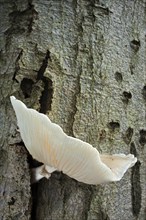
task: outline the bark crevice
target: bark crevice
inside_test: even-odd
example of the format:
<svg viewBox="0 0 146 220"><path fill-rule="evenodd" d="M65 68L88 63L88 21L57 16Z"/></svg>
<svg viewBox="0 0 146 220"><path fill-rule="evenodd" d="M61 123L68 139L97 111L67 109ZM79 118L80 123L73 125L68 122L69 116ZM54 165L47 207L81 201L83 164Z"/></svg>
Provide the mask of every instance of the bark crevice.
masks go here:
<svg viewBox="0 0 146 220"><path fill-rule="evenodd" d="M52 80L45 76L44 75L46 69L48 65L48 61L51 60L50 52L49 49L46 53L44 60L43 58L42 64L38 72L37 76L37 80L42 80L44 89L43 90L39 101L40 103L40 112L46 114L49 109L49 111L51 110L51 106L53 95L53 84Z"/></svg>
<svg viewBox="0 0 146 220"><path fill-rule="evenodd" d="M16 80L16 76L18 72L20 69L19 62L23 55L23 49L20 49L20 53L19 51L17 58L15 62L15 70L13 75L12 80L17 81L15 82L19 83L17 79Z"/></svg>
<svg viewBox="0 0 146 220"><path fill-rule="evenodd" d="M131 175L131 188L132 204L132 211L134 216L138 217L139 213L140 213L141 205L141 200L142 195L140 179L140 170L141 164L139 160L138 160L134 167L132 168ZM136 156L137 156L137 151L134 143L132 141L130 148L130 152Z"/></svg>

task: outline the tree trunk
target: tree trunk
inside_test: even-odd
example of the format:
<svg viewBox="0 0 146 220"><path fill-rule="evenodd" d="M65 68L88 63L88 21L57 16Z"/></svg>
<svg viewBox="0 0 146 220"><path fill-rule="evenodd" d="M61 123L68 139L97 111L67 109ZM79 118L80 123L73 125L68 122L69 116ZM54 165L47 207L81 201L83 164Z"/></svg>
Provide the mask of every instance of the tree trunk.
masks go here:
<svg viewBox="0 0 146 220"><path fill-rule="evenodd" d="M146 188L145 184L146 174L146 152L144 147L146 143L146 50L146 38L145 34L146 24L145 20L146 12L146 0L128 1L130 0L120 1L109 0L105 1L75 0L43 0L21 0L17 1L11 0L1 0L0 25L1 30L0 41L0 59L1 63L0 88L0 141L1 145L0 152L0 191L1 195L0 208L0 220L19 219L24 220L28 219L39 220L145 220L145 214ZM90 143L102 153L132 153L139 158L135 166L126 173L120 182L94 186L84 184L76 181L61 173L54 173L49 180L43 179L30 187L30 167L37 166L26 150L17 128L16 118L9 99L10 95L14 95L28 106L48 115L52 121L59 124L67 134L81 139Z"/></svg>

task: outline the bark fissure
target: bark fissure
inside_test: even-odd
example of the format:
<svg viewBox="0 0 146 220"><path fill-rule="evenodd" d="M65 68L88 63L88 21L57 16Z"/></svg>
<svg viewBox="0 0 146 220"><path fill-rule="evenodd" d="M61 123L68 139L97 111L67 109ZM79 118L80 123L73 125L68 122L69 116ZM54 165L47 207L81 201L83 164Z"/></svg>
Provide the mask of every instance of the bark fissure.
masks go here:
<svg viewBox="0 0 146 220"><path fill-rule="evenodd" d="M145 85L142 90L142 95L145 102L146 102L146 85Z"/></svg>
<svg viewBox="0 0 146 220"><path fill-rule="evenodd" d="M48 65L48 60L51 60L50 53L50 51L47 51L45 57L39 70L37 76L37 80L42 80L43 84L44 84L44 88L41 95L40 100L40 112L46 114L48 110L51 110L51 106L53 95L53 84L52 80L44 76L45 71Z"/></svg>
<svg viewBox="0 0 146 220"><path fill-rule="evenodd" d="M140 213L141 205L141 192L142 194L141 190L140 175L140 168L141 164L140 161L137 161L137 162L133 168L132 167L131 178L131 188L132 204L132 211L134 216L138 217L139 213ZM137 151L134 143L132 141L130 148L130 152L136 156L137 156Z"/></svg>
<svg viewBox="0 0 146 220"><path fill-rule="evenodd" d="M17 58L15 62L15 71L13 75L12 80L16 81L18 84L18 79L17 81L16 76L18 72L20 69L19 62L23 55L23 49L20 49L20 51Z"/></svg>
<svg viewBox="0 0 146 220"><path fill-rule="evenodd" d="M70 135L74 137L75 135L74 134L73 125L75 120L75 116L77 111L77 100L80 94L80 75L78 75L76 83L77 87L76 85L76 90L74 96L73 97L72 112L70 115Z"/></svg>
<svg viewBox="0 0 146 220"><path fill-rule="evenodd" d="M36 220L37 218L36 210L37 208L37 204L38 188L38 184L39 184L38 182L31 184L32 182L32 178L31 174L32 176L31 171L32 173L31 169L38 167L42 165L42 163L37 161L38 160L33 159L33 158L28 152L27 160L29 165L31 182L30 181L31 187L31 220Z"/></svg>
<svg viewBox="0 0 146 220"><path fill-rule="evenodd" d="M32 201L31 214L31 220L37 220L37 211L36 213L37 208L37 204L38 190L38 184L40 183L34 183L31 187L31 197Z"/></svg>
<svg viewBox="0 0 146 220"><path fill-rule="evenodd" d="M40 112L46 114L48 110L51 110L51 106L53 94L53 85L52 80L44 76L44 74L48 65L48 60L51 60L50 53L50 51L47 51L45 57L42 62L42 64L39 69L37 75L37 81L41 80L43 83L43 90L41 94L39 102L40 104ZM32 183L31 190L32 205L31 212L31 218L32 220L36 220L37 219L37 215L38 197L38 184L40 183L34 183L33 185ZM41 163L33 159L31 155L29 155L29 162L30 168L32 168L37 167L41 165Z"/></svg>
<svg viewBox="0 0 146 220"><path fill-rule="evenodd" d="M43 80L44 86L44 91L43 89L42 94L40 98L40 112L46 114L49 109L49 111L51 110L51 106L53 95L53 85L52 80L46 77L43 77L42 82Z"/></svg>
<svg viewBox="0 0 146 220"><path fill-rule="evenodd" d="M87 199L85 203L86 203L86 208L87 206L86 210L85 215L84 214L85 219L89 219L88 216L91 206L91 204L94 194L95 190L95 186L89 186L87 190Z"/></svg>
<svg viewBox="0 0 146 220"><path fill-rule="evenodd" d="M123 139L127 145L128 144L131 142L133 135L134 129L130 127L128 127L128 128L123 136Z"/></svg>
<svg viewBox="0 0 146 220"><path fill-rule="evenodd" d="M48 60L52 58L50 56L50 52L49 49L46 53L45 57L42 62L42 64L39 70L38 69L37 80L42 80L44 76L44 74L48 64Z"/></svg>
<svg viewBox="0 0 146 220"><path fill-rule="evenodd" d="M141 129L143 130L140 130L139 134L140 134L139 142L143 147L146 143L146 130L145 129Z"/></svg>

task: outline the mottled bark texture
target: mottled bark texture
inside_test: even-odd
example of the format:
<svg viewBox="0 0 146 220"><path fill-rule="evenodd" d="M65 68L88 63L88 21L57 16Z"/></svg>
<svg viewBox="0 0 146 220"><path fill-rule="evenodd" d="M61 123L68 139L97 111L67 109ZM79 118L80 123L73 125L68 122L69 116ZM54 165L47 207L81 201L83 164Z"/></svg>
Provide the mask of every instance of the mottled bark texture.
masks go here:
<svg viewBox="0 0 146 220"><path fill-rule="evenodd" d="M0 171L0 220L19 219L24 220L28 219L39 220L144 220L145 216L146 186L145 187L146 173L146 64L146 38L145 34L146 26L146 0L140 0L105 0L97 1L91 0L0 0L0 61L1 65L0 80ZM17 128L16 119L9 99L10 95L14 95L29 106L49 115L51 120L61 125L66 133L79 138L90 143L102 153L134 153L138 158L138 162L124 177L120 182L105 185L93 186L82 184L62 174L54 173L49 181L44 179L30 188L30 167L35 165L25 148Z"/></svg>

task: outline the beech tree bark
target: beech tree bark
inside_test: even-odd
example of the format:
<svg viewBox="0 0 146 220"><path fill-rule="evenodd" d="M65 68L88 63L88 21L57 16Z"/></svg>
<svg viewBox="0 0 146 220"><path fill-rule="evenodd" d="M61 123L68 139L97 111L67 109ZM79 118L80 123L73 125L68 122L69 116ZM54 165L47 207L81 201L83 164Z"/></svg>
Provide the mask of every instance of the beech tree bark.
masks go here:
<svg viewBox="0 0 146 220"><path fill-rule="evenodd" d="M0 220L18 219L25 220L29 219L38 220L144 220L146 213L145 203L146 199L146 118L146 23L146 0L140 0L133 1L129 0L108 0L21 0L17 1L11 0L0 0L0 62L1 66L0 79L0 188ZM30 168L38 165L30 156L24 146L17 128L16 118L9 99L10 95L14 95L28 106L48 115L52 121L59 124L67 134L81 139L90 143L102 153L133 153L138 159L136 165L126 173L120 182L94 186L80 183L60 173L54 173L49 180L43 179L36 184L30 186Z"/></svg>

